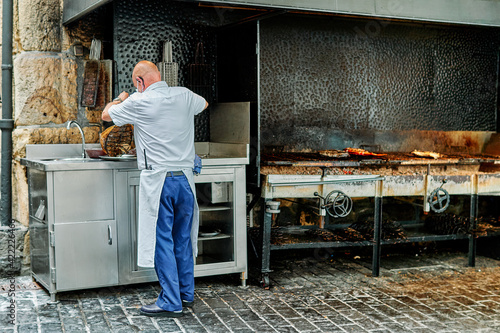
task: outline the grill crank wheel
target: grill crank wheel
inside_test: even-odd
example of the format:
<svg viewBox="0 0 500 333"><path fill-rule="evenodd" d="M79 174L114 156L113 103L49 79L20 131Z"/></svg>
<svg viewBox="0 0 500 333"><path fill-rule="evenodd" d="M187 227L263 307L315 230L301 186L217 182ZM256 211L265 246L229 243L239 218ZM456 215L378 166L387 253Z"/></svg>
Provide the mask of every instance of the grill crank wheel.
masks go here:
<svg viewBox="0 0 500 333"><path fill-rule="evenodd" d="M447 190L444 189L443 186L446 182L446 179L443 179L441 186L432 191L428 199L430 206L431 210L437 213L441 213L445 211L449 206L450 202L450 196Z"/></svg>
<svg viewBox="0 0 500 333"><path fill-rule="evenodd" d="M341 191L335 190L329 193L324 199L324 205L321 206L321 208L326 209L329 215L335 218L345 217L351 213L353 204L352 203L352 199ZM319 197L323 199L316 191L314 195Z"/></svg>

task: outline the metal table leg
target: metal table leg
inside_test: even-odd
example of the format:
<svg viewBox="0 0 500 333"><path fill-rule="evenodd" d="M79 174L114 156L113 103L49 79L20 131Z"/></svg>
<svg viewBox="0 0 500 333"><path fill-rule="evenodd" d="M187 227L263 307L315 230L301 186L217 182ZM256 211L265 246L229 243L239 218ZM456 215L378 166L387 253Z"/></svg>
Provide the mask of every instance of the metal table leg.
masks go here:
<svg viewBox="0 0 500 333"><path fill-rule="evenodd" d="M271 237L272 217L271 213L266 212L264 216L264 220L261 226L262 245L261 250L261 271L262 279L261 283L264 288L269 288L270 283L269 276L270 271L271 273L270 266L270 247Z"/></svg>
<svg viewBox="0 0 500 333"><path fill-rule="evenodd" d="M478 194L471 194L471 200L470 215L471 225L473 232L469 236L469 240L468 263L468 267L474 267L475 265L476 258L477 238L476 234L477 222L478 200Z"/></svg>
<svg viewBox="0 0 500 333"><path fill-rule="evenodd" d="M374 243L373 247L372 268L372 277L379 277L380 266L381 246L381 240L382 218L382 197L376 196L375 199L374 227Z"/></svg>

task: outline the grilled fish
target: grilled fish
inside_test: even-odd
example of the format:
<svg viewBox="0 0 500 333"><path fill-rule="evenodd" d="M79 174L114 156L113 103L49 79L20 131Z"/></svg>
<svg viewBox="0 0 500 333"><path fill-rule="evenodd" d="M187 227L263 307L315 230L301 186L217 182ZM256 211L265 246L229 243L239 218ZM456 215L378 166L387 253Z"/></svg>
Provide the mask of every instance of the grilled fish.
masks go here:
<svg viewBox="0 0 500 333"><path fill-rule="evenodd" d="M345 148L344 150L351 155L364 156L374 156L378 157L382 156L386 156L388 154L385 154L373 153L363 149L357 148Z"/></svg>
<svg viewBox="0 0 500 333"><path fill-rule="evenodd" d="M419 157L430 158L437 159L441 157L441 154L435 152L427 151L423 151L415 150L410 153L413 155Z"/></svg>

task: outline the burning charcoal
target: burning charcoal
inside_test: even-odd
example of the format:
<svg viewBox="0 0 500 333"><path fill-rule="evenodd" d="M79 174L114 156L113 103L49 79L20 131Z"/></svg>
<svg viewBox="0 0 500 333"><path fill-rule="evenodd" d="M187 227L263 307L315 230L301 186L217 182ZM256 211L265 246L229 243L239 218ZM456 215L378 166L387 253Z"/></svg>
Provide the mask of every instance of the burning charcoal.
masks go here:
<svg viewBox="0 0 500 333"><path fill-rule="evenodd" d="M363 241L368 239L361 233L357 230L354 229L350 227L349 227L345 229L344 229L340 232L340 236L341 236L347 241Z"/></svg>
<svg viewBox="0 0 500 333"><path fill-rule="evenodd" d="M477 219L476 224L475 235L478 236L486 236L491 233L496 233L500 231L500 218L483 218L481 217Z"/></svg>
<svg viewBox="0 0 500 333"><path fill-rule="evenodd" d="M425 221L425 228L431 232L435 234L441 235L454 234L471 234L474 232L473 225L468 217L463 217L451 214L440 214L428 217Z"/></svg>
<svg viewBox="0 0 500 333"><path fill-rule="evenodd" d="M382 222L382 226L381 239L393 239L406 238L406 234L402 226L398 222L394 221L387 220ZM360 233L367 239L372 240L374 235L374 228L373 221L369 220L364 221L359 221L351 224L350 228L356 230Z"/></svg>
<svg viewBox="0 0 500 333"><path fill-rule="evenodd" d="M327 229L309 229L306 231L306 235L311 236L322 241L332 242L335 241L342 241L342 239L332 231Z"/></svg>
<svg viewBox="0 0 500 333"><path fill-rule="evenodd" d="M382 238L385 239L404 239L407 237L404 229L401 224L395 221L393 221L387 220L389 221L384 221L382 225Z"/></svg>

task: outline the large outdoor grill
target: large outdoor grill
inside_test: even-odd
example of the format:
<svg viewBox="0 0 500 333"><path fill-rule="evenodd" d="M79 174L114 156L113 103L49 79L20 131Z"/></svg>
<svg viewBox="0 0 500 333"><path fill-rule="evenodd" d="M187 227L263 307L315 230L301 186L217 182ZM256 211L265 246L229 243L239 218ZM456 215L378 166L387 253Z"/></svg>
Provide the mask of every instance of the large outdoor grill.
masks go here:
<svg viewBox="0 0 500 333"><path fill-rule="evenodd" d="M411 153L395 152L384 153L379 156L358 156L336 151L331 153L340 157L328 157L328 151L314 152L270 152L261 154L262 194L266 206L262 226L262 282L264 286L269 286L270 260L270 250L313 248L334 248L358 246L373 246L372 275L379 276L381 245L464 239L469 239L469 265L474 267L477 237L491 235L500 230L500 221L478 219L478 204L481 196L490 197L500 195L500 156L481 154L456 153L442 154L437 158L418 157ZM404 222L383 219L383 200L388 197L397 198L420 209L426 215L423 221L418 213L413 220ZM318 218L316 226L299 220L298 225L273 226L281 212L279 204L291 202L297 206L294 210L303 215L303 210L315 211ZM468 216L457 216L447 211L455 196L467 196L470 207ZM366 205L357 205L355 200L369 197L371 218L366 218ZM351 213L355 214L356 205L364 210L364 215L356 220L345 220Z"/></svg>
<svg viewBox="0 0 500 333"><path fill-rule="evenodd" d="M259 181L261 199L260 231L251 230L261 264L262 284L268 287L271 251L311 248L323 248L328 254L332 248L373 246L372 275L379 276L382 245L449 240L469 240L469 265L474 266L478 236L491 235L499 224L477 213L486 206L494 206L500 189L500 151L488 150L498 139L498 47L500 40L497 30L455 26L407 24L403 22L383 22L376 33L368 33L375 21L288 14L260 21L258 25L259 125ZM382 154L382 156L347 156L329 157L327 152L338 153L347 148L356 148ZM411 154L414 150L440 153L438 158L422 158Z"/></svg>

